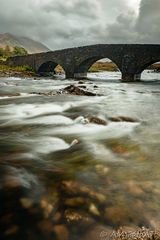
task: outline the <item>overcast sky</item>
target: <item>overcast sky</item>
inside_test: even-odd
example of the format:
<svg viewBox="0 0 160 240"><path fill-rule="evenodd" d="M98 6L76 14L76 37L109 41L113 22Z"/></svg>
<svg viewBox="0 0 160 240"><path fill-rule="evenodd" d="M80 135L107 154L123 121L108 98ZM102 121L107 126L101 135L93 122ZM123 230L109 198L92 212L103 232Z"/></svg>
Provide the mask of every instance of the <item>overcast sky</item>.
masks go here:
<svg viewBox="0 0 160 240"><path fill-rule="evenodd" d="M0 0L0 33L4 33L8 32L22 36L26 36L39 41L45 44L51 49L58 49L70 47L100 43L160 43L160 0Z"/></svg>

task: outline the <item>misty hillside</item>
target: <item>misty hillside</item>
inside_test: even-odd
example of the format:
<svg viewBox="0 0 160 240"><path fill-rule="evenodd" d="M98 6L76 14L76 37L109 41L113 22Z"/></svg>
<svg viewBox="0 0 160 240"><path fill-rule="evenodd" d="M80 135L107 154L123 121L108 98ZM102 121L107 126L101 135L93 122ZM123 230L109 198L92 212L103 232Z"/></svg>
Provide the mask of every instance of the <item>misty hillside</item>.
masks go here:
<svg viewBox="0 0 160 240"><path fill-rule="evenodd" d="M10 46L11 48L17 46L22 47L26 49L28 53L33 53L46 52L50 50L50 49L41 43L33 40L29 38L25 37L21 37L10 34L8 33L4 33L6 34L0 34L0 48L5 48L6 45Z"/></svg>

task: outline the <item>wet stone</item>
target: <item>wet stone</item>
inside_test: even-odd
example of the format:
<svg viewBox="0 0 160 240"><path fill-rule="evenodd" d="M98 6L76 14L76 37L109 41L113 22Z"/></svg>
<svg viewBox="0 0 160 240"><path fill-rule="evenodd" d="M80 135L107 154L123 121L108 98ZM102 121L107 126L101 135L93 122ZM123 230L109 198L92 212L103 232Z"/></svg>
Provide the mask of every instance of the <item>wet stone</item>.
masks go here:
<svg viewBox="0 0 160 240"><path fill-rule="evenodd" d="M86 200L84 198L80 197L75 197L77 198L73 198L65 199L64 204L71 207L75 207L80 206L86 204Z"/></svg>
<svg viewBox="0 0 160 240"><path fill-rule="evenodd" d="M71 85L67 87L58 91L57 93L60 94L70 94L74 95L87 96L96 96L97 94L92 92L86 91L84 91L84 90L80 88L75 86L76 85Z"/></svg>
<svg viewBox="0 0 160 240"><path fill-rule="evenodd" d="M77 225L77 224L85 227L89 227L88 226L93 224L94 223L94 219L92 219L88 213L84 212L81 210L77 211L72 209L66 209L64 213L64 218L65 218L67 223L73 225L71 224Z"/></svg>
<svg viewBox="0 0 160 240"><path fill-rule="evenodd" d="M102 203L106 201L106 197L104 195L97 191L94 191L88 187L84 185L74 181L63 181L60 187L61 187L61 192L67 196L84 196L90 199L92 199L100 203Z"/></svg>
<svg viewBox="0 0 160 240"><path fill-rule="evenodd" d="M106 126L108 124L107 121L98 117L90 116L92 117L88 117L88 119L90 123L94 123L99 125L103 125Z"/></svg>
<svg viewBox="0 0 160 240"><path fill-rule="evenodd" d="M105 212L104 217L108 222L114 226L115 225L124 225L128 223L130 218L129 214L127 213L129 212L124 209L120 207L109 207L105 209Z"/></svg>
<svg viewBox="0 0 160 240"><path fill-rule="evenodd" d="M89 207L89 212L94 215L96 216L100 216L100 213L97 207L94 203L91 203Z"/></svg>
<svg viewBox="0 0 160 240"><path fill-rule="evenodd" d="M132 196L139 196L144 195L144 192L140 185L135 181L129 180L131 181L129 181L126 183L126 187L129 192Z"/></svg>
<svg viewBox="0 0 160 240"><path fill-rule="evenodd" d="M44 215L47 219L48 218L52 212L54 208L54 206L45 200L41 200L40 205L41 203L41 208L43 209Z"/></svg>
<svg viewBox="0 0 160 240"><path fill-rule="evenodd" d="M5 231L5 235L8 236L12 235L10 236L12 236L16 234L17 234L17 233L19 229L20 228L16 225L14 225L12 226Z"/></svg>
<svg viewBox="0 0 160 240"><path fill-rule="evenodd" d="M69 231L65 225L55 225L53 229L53 231L54 231L56 236L56 240L69 240Z"/></svg>
<svg viewBox="0 0 160 240"><path fill-rule="evenodd" d="M57 223L60 222L61 218L62 218L62 214L60 212L56 212L53 217L53 221Z"/></svg>
<svg viewBox="0 0 160 240"><path fill-rule="evenodd" d="M28 208L32 207L33 203L33 201L31 199L27 198L22 198L21 197L20 202L22 206L22 207L27 208Z"/></svg>
<svg viewBox="0 0 160 240"><path fill-rule="evenodd" d="M110 170L109 168L101 164L97 164L95 167L95 169L98 175L99 174L101 176L106 176Z"/></svg>
<svg viewBox="0 0 160 240"><path fill-rule="evenodd" d="M110 117L109 120L115 122L132 122L130 123L134 122L132 123L136 122L139 122L139 120L129 117L122 116L118 116L116 117Z"/></svg>
<svg viewBox="0 0 160 240"><path fill-rule="evenodd" d="M38 223L38 227L40 230L41 231L44 233L52 233L53 231L53 224L50 220L46 219L43 220Z"/></svg>

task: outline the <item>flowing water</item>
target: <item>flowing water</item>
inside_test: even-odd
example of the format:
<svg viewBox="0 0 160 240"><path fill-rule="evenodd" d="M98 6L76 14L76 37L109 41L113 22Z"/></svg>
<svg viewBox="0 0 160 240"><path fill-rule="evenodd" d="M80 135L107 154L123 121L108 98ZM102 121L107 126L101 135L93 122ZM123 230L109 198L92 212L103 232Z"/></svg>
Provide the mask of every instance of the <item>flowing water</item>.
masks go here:
<svg viewBox="0 0 160 240"><path fill-rule="evenodd" d="M41 95L37 93L55 92L71 84L79 86L78 81L66 79L59 75L54 79L40 79L0 78L0 192L0 225L1 239L47 239L70 240L89 239L91 235L99 234L99 229L110 229L122 226L158 228L160 224L160 109L160 74L145 71L142 77L144 81L137 83L121 83L119 72L90 73L84 84L88 90L97 93L97 96L51 95L53 96ZM91 117L97 117L104 120L108 124L89 123L86 119ZM118 116L134 119L136 121L116 121Z"/></svg>

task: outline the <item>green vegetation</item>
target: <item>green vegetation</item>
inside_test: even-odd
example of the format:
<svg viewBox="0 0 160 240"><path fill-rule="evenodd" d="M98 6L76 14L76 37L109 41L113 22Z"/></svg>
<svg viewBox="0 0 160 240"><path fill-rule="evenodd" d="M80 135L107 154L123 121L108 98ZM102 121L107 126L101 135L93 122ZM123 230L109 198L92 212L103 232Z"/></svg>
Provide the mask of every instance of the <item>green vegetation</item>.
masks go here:
<svg viewBox="0 0 160 240"><path fill-rule="evenodd" d="M13 55L16 56L23 56L28 54L28 52L22 47L15 46L13 51Z"/></svg>
<svg viewBox="0 0 160 240"><path fill-rule="evenodd" d="M26 50L22 47L17 46L13 47L11 47L7 45L5 48L0 48L0 59L1 61L5 61L8 57L19 56L23 56L28 54Z"/></svg>
<svg viewBox="0 0 160 240"><path fill-rule="evenodd" d="M28 54L26 50L24 48L16 46L15 47L11 47L7 45L5 48L0 48L0 72L20 72L26 74L24 73L28 74L32 74L33 72L32 68L28 66L11 66L5 65L5 61L6 61L8 57L19 56L23 56Z"/></svg>
<svg viewBox="0 0 160 240"><path fill-rule="evenodd" d="M1 65L0 63L0 71L10 71L25 72L32 72L33 71L31 67L27 66L8 66L4 64Z"/></svg>

